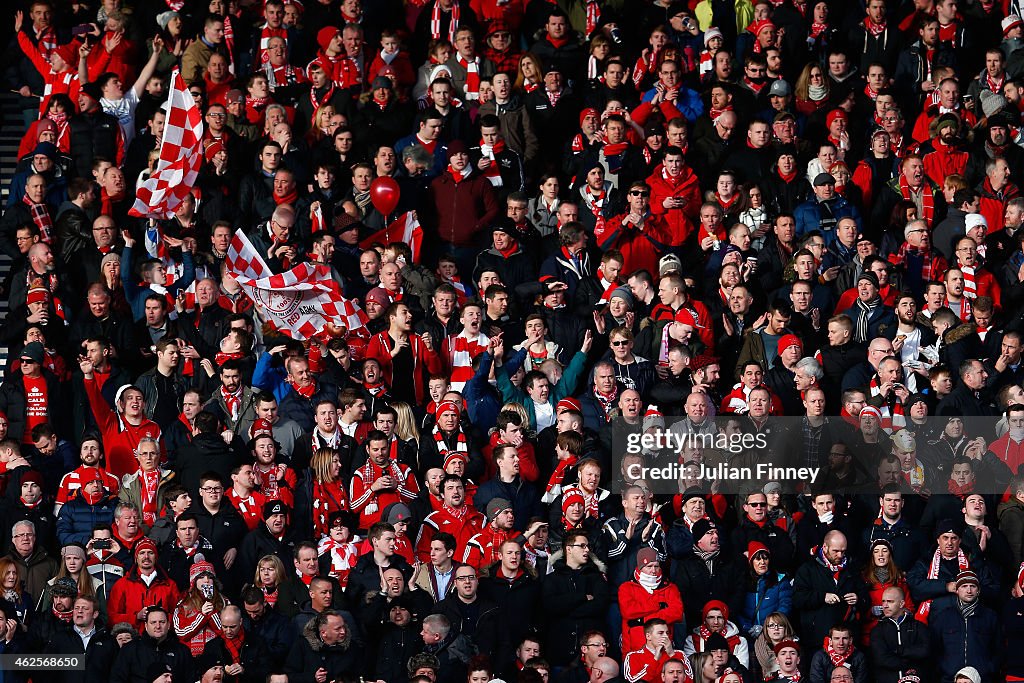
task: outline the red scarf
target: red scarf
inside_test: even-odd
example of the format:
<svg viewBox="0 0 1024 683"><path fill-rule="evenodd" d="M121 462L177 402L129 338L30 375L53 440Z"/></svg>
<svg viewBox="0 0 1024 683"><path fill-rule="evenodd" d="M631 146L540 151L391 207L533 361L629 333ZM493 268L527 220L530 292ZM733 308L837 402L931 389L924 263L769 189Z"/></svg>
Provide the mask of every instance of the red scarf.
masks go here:
<svg viewBox="0 0 1024 683"><path fill-rule="evenodd" d="M586 0L586 21L585 36L589 38L597 28L601 15L601 9L598 0Z"/></svg>
<svg viewBox="0 0 1024 683"><path fill-rule="evenodd" d="M442 503L441 507L444 512L455 519L461 521L467 514L470 507L464 504L455 509L446 503Z"/></svg>
<svg viewBox="0 0 1024 683"><path fill-rule="evenodd" d="M471 166L467 165L462 172L457 171L450 163L447 168L447 172L453 179L456 184L457 184L469 177L472 171Z"/></svg>
<svg viewBox="0 0 1024 683"><path fill-rule="evenodd" d="M884 21L880 23L876 23L869 17L865 17L864 26L867 32L873 37L877 37L887 30L887 23Z"/></svg>
<svg viewBox="0 0 1024 683"><path fill-rule="evenodd" d="M231 420L237 420L239 416L242 392L241 386L235 393L228 393L222 384L220 391L221 395L224 400L227 409L228 415Z"/></svg>
<svg viewBox="0 0 1024 683"><path fill-rule="evenodd" d="M222 640L231 658L232 664L237 664L241 663L241 650L244 643L245 637L244 629L238 629L238 636L235 638L229 638L221 632Z"/></svg>
<svg viewBox="0 0 1024 683"><path fill-rule="evenodd" d="M51 609L52 614L60 621L70 624L72 620L73 610L69 610L66 612L59 611L54 605Z"/></svg>
<svg viewBox="0 0 1024 683"><path fill-rule="evenodd" d="M930 184L926 178L922 183L921 193L923 214L921 218L926 221L929 227L933 226L934 212L934 199L932 190ZM899 186L902 197L909 201L913 201L910 187L904 174L899 175Z"/></svg>
<svg viewBox="0 0 1024 683"><path fill-rule="evenodd" d="M288 383L297 393L307 399L309 399L316 393L316 382L312 382L304 387L301 387L289 379Z"/></svg>
<svg viewBox="0 0 1024 683"><path fill-rule="evenodd" d="M617 399L617 389L613 389L613 391L607 394L598 390L595 388L593 392L596 399L597 399L603 410L606 421L611 421L611 411L616 407Z"/></svg>
<svg viewBox="0 0 1024 683"><path fill-rule="evenodd" d="M812 22L810 32L810 37L816 39L828 29L828 23L822 23Z"/></svg>
<svg viewBox="0 0 1024 683"><path fill-rule="evenodd" d="M143 522L150 527L156 520L156 500L161 478L159 470L155 470L148 472L144 472L140 470L138 476L140 483Z"/></svg>
<svg viewBox="0 0 1024 683"><path fill-rule="evenodd" d="M573 467L579 461L576 456L570 455L567 459L559 461L554 472L553 472L546 487L546 492L553 493L556 489L560 489L569 468Z"/></svg>
<svg viewBox="0 0 1024 683"><path fill-rule="evenodd" d="M975 492L974 491L974 482L972 481L962 486L957 485L953 479L948 479L947 486L948 492L963 499Z"/></svg>
<svg viewBox="0 0 1024 683"><path fill-rule="evenodd" d="M700 646L696 648L698 652L702 650L704 642L714 634L707 626L706 624L701 624L696 634L700 640ZM739 645L740 641L739 635L735 634L732 636L726 636L726 633L723 631L719 634L726 638L731 652Z"/></svg>
<svg viewBox="0 0 1024 683"><path fill-rule="evenodd" d="M30 199L26 193L23 197L22 202L29 207L30 212L33 223L39 228L41 240L47 244L51 244L53 240L53 224L49 209L45 203L35 203Z"/></svg>
<svg viewBox="0 0 1024 683"><path fill-rule="evenodd" d="M846 666L846 662L852 655L855 649L852 642L849 649L845 655L841 655L834 650L830 636L824 638L823 648L830 659L833 667Z"/></svg>
<svg viewBox="0 0 1024 683"><path fill-rule="evenodd" d="M928 573L926 578L933 580L938 579L941 565L941 555L940 550L936 549L930 564ZM925 600L920 605L915 616L917 620L927 624L930 611L932 600ZM969 569L969 564L964 551L960 549L957 556L958 569L958 573Z"/></svg>
<svg viewBox="0 0 1024 683"><path fill-rule="evenodd" d="M498 140L489 148L490 154L484 154L485 158L490 158L492 162L484 172L484 177L488 179L492 186L499 187L503 185L500 173L500 166L497 160L497 156L501 154L505 149L505 142L502 140ZM486 151L488 146L481 140L480 145L482 151Z"/></svg>
<svg viewBox="0 0 1024 683"><path fill-rule="evenodd" d="M289 205L294 205L298 198L298 193L297 188L293 188L291 192L283 196L279 195L276 192L272 195L276 205L288 204Z"/></svg>
<svg viewBox="0 0 1024 683"><path fill-rule="evenodd" d="M245 354L241 352L234 352L228 353L222 352L218 352L215 356L214 364L218 367L230 360L239 360L244 358Z"/></svg>

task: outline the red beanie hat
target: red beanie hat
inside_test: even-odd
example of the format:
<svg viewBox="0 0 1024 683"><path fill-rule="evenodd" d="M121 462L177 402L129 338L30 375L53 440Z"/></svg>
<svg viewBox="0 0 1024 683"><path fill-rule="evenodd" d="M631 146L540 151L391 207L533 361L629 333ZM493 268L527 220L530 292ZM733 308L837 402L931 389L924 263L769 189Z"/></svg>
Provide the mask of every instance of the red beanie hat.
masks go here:
<svg viewBox="0 0 1024 683"><path fill-rule="evenodd" d="M729 619L729 608L722 600L710 600L705 605L702 611L702 619L706 620L708 613L713 610L717 610L721 611L724 618L727 622Z"/></svg>

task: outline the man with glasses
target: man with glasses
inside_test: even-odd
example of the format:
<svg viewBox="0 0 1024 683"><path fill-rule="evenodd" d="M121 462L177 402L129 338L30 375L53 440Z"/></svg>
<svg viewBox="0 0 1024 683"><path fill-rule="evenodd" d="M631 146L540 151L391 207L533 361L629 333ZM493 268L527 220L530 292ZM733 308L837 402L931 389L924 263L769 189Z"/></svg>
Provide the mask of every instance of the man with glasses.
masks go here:
<svg viewBox="0 0 1024 683"><path fill-rule="evenodd" d="M648 103L656 110L663 114L666 121L682 116L692 123L696 121L704 111L703 104L698 93L681 84L681 72L679 64L674 60L664 60L658 71L658 79L653 88L644 93L642 98L643 102Z"/></svg>
<svg viewBox="0 0 1024 683"><path fill-rule="evenodd" d="M455 570L453 579L455 586L455 591L439 602L433 612L444 615L452 625L452 630L469 638L480 651L490 653L493 661L503 663L512 659L514 645L508 636L507 614L502 612L497 603L479 595L479 581L477 569L469 565L460 565Z"/></svg>
<svg viewBox="0 0 1024 683"><path fill-rule="evenodd" d="M38 545L35 525L30 521L24 520L14 524L11 530L11 550L4 559L12 560L18 568L19 574L23 581L26 592L32 595L39 595L50 579L55 576L58 568L58 562L47 555L45 549ZM4 461L0 454L0 462Z"/></svg>
<svg viewBox="0 0 1024 683"><path fill-rule="evenodd" d="M792 568L795 554L793 542L787 532L780 528L767 517L767 497L762 491L756 491L746 495L743 505L744 514L737 528L733 531L731 539L734 552L741 555L751 542L761 543L768 548L772 558L774 567L779 571L785 572Z"/></svg>
<svg viewBox="0 0 1024 683"><path fill-rule="evenodd" d="M226 572L218 569L218 575L226 586L241 585L241 581L249 578L240 576L232 570L241 541L248 532L248 527L241 515L224 497L225 487L225 478L215 470L210 470L199 476L199 502L192 505L191 512L195 514L200 534L211 543L218 558L223 557L223 565Z"/></svg>
<svg viewBox="0 0 1024 683"><path fill-rule="evenodd" d="M844 392L853 389L868 387L873 376L877 373L879 364L887 357L895 354L892 341L883 337L876 337L869 341L866 361L852 367L843 375L842 388Z"/></svg>
<svg viewBox="0 0 1024 683"><path fill-rule="evenodd" d="M585 532L573 530L565 536L564 557L555 562L542 587L542 599L550 616L545 647L547 657L553 666L565 666L578 656L578 645L587 642L580 636L587 632L594 632L606 623L611 594L607 581L601 571L591 558L589 541ZM595 652L595 659L603 655ZM583 654L589 658L589 650Z"/></svg>
<svg viewBox="0 0 1024 683"><path fill-rule="evenodd" d="M556 679L556 683L586 683L589 679L589 672L593 670L599 659L606 658L608 647L607 640L601 631L593 630L582 634L579 640L579 657L574 658L571 664L563 670Z"/></svg>
<svg viewBox="0 0 1024 683"><path fill-rule="evenodd" d="M672 235L664 216L653 215L650 210L651 188L643 181L632 181L627 192L627 208L626 212L597 225L594 234L598 246L603 250L617 249L624 255L624 272L631 272L642 269L652 272L658 272L659 259L671 245L681 243L683 235Z"/></svg>
<svg viewBox="0 0 1024 683"><path fill-rule="evenodd" d="M33 341L23 347L20 354L20 368L9 372L0 388L0 409L9 419L7 438L18 440L27 445L31 443L31 431L35 426L45 423L52 425L59 430L62 436L68 420L62 419L64 402L63 385L49 368L43 366L47 353L41 342Z"/></svg>

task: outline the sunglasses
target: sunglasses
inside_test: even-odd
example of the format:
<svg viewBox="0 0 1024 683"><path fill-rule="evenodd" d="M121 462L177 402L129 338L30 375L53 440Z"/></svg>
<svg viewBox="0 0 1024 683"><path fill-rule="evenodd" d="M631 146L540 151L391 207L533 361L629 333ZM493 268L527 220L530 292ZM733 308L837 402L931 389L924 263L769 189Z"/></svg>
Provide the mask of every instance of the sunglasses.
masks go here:
<svg viewBox="0 0 1024 683"><path fill-rule="evenodd" d="M645 197L649 197L651 192L641 191L635 191L635 190L628 193L630 196Z"/></svg>
<svg viewBox="0 0 1024 683"><path fill-rule="evenodd" d="M759 508L768 506L766 502L753 502L748 504L750 507Z"/></svg>
<svg viewBox="0 0 1024 683"><path fill-rule="evenodd" d="M619 341L615 341L611 342L611 345L616 347L625 346L631 343L627 340L617 340Z"/></svg>

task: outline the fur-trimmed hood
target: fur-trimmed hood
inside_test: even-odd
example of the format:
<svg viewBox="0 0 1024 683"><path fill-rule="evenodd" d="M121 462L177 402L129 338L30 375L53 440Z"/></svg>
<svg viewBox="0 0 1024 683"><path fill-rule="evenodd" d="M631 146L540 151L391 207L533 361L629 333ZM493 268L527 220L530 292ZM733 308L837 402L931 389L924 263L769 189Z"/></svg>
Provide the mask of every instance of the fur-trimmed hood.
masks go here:
<svg viewBox="0 0 1024 683"><path fill-rule="evenodd" d="M332 650L347 651L352 642L351 625L346 621L348 628L345 638L342 642L336 645L330 646L323 642L319 636L316 626L317 618L311 618L302 631L302 637L306 640L310 647L315 652L320 652L324 650Z"/></svg>
<svg viewBox="0 0 1024 683"><path fill-rule="evenodd" d="M548 566L553 570L560 566L567 566L564 557L564 550L559 550L549 556ZM607 574L607 565L592 554L591 555L586 566L592 566L603 574Z"/></svg>
<svg viewBox="0 0 1024 683"><path fill-rule="evenodd" d="M977 329L973 323L963 323L947 330L943 334L943 345L950 345L967 338L971 333L976 333Z"/></svg>

